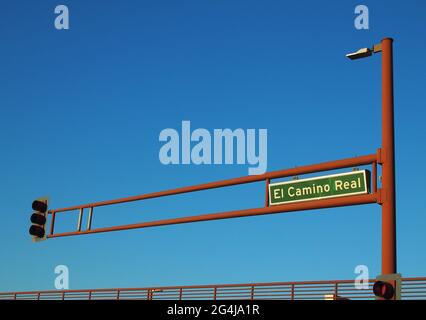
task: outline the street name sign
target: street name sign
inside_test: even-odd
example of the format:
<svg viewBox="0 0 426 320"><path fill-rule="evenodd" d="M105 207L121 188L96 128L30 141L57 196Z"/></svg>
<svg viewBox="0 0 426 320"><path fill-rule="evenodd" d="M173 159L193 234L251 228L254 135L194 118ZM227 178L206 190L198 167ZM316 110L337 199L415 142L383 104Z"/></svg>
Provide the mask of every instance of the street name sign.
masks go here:
<svg viewBox="0 0 426 320"><path fill-rule="evenodd" d="M365 194L369 193L370 179L370 173L367 169L349 172L311 178L274 183L269 184L269 205L278 205L288 203L315 200L353 195Z"/></svg>

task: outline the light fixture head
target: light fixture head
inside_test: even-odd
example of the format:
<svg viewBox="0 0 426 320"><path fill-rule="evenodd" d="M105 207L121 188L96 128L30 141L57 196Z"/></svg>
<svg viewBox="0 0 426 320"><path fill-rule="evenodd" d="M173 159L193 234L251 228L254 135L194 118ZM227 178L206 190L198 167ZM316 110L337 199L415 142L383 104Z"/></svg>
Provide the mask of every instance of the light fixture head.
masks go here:
<svg viewBox="0 0 426 320"><path fill-rule="evenodd" d="M371 49L367 48L363 48L356 51L357 52L347 54L346 57L347 57L352 60L354 60L366 57L371 56L373 51Z"/></svg>

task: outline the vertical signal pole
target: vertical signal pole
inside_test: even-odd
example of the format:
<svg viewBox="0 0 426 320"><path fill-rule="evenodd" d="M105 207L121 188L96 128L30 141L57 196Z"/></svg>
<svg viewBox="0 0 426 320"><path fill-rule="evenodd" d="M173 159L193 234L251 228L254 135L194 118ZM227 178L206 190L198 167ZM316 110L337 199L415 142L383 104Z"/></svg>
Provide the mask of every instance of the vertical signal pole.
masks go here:
<svg viewBox="0 0 426 320"><path fill-rule="evenodd" d="M393 39L386 38L381 41L382 59L382 153L382 242L382 274L393 274L397 272L396 257L396 210L395 187L395 163L394 140L394 107L393 84L393 49L392 47Z"/></svg>

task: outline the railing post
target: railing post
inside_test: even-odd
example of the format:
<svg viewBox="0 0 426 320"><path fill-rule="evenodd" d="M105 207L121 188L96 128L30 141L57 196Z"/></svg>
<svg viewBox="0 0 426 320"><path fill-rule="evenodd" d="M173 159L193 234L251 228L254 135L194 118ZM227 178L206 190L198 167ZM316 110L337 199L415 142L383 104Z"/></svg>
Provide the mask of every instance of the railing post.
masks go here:
<svg viewBox="0 0 426 320"><path fill-rule="evenodd" d="M295 298L295 286L294 282L291 286L291 300L294 300Z"/></svg>

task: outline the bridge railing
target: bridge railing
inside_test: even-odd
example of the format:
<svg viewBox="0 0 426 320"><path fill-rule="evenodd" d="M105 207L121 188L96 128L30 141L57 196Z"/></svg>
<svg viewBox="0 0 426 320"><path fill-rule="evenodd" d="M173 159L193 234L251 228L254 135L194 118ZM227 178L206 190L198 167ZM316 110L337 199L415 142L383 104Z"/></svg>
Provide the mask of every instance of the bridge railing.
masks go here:
<svg viewBox="0 0 426 320"><path fill-rule="evenodd" d="M367 286L363 288L358 288L353 280L310 281L296 282L283 282L236 284L181 286L171 286L136 288L90 289L78 290L66 290L19 292L10 292L0 293L0 300L202 300L224 300L228 299L241 300L257 300L262 299L275 300L319 300L330 299L370 300L374 299L372 288L375 279L370 279ZM403 278L401 282L401 293L402 299L426 299L426 276L416 278Z"/></svg>

